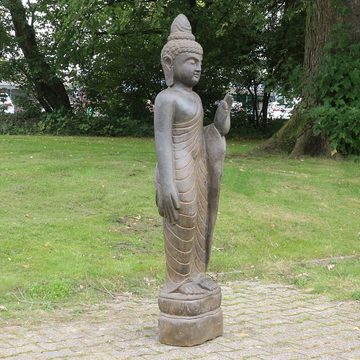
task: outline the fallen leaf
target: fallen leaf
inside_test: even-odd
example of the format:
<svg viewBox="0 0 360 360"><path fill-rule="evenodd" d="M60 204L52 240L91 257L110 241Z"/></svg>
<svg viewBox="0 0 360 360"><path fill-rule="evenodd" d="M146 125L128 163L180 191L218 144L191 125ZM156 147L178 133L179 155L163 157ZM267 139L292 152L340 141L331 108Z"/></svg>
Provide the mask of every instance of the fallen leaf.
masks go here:
<svg viewBox="0 0 360 360"><path fill-rule="evenodd" d="M240 338L241 337L242 338L247 337L250 335L244 332L242 332L238 334Z"/></svg>
<svg viewBox="0 0 360 360"><path fill-rule="evenodd" d="M213 249L217 251L223 251L224 249L225 248L217 247L214 246Z"/></svg>
<svg viewBox="0 0 360 360"><path fill-rule="evenodd" d="M145 278L143 279L147 286L150 286L155 283L155 279L151 279L147 277L143 277Z"/></svg>
<svg viewBox="0 0 360 360"><path fill-rule="evenodd" d="M314 288L306 288L303 290L307 293L313 293L314 292Z"/></svg>
<svg viewBox="0 0 360 360"><path fill-rule="evenodd" d="M5 306L1 305L0 306L0 311L8 311L8 310Z"/></svg>

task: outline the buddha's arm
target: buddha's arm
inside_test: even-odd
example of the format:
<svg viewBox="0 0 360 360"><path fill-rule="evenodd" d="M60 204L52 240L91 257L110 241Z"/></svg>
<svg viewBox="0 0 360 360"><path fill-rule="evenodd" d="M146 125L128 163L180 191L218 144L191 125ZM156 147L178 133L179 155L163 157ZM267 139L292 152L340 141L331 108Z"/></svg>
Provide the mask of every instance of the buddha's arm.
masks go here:
<svg viewBox="0 0 360 360"><path fill-rule="evenodd" d="M154 121L155 129L155 138L157 155L160 187L158 197L158 201L159 213L163 216L169 219L172 224L177 220L178 216L177 210L179 209L178 193L175 185L174 172L172 140L172 126L174 115L174 103L165 94L159 94L155 101Z"/></svg>

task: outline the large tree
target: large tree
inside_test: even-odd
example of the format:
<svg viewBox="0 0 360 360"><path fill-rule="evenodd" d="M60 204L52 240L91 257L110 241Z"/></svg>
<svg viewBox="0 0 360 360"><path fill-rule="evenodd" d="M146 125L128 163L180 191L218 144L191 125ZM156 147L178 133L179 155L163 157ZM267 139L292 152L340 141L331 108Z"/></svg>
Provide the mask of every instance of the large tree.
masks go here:
<svg viewBox="0 0 360 360"><path fill-rule="evenodd" d="M211 0L160 0L156 1L118 0L45 0L29 1L26 7L26 19L21 1L0 0L1 4L9 9L19 5L19 10L11 13L16 17L21 16L24 36L15 37L19 45L27 51L29 43L32 51L21 60L14 51L11 62L26 75L36 87L39 99L46 109L49 102L43 95L51 96L54 92L50 89L42 90L43 86L51 79L57 82L62 75L75 90L84 90L93 105L110 118L122 118L147 120L152 124L152 115L146 111L145 104L148 99L152 100L164 85L159 58L160 51L166 41L172 20L180 13L187 15L192 25L194 34L204 48L203 76L197 90L202 96L207 113L215 110L215 101L222 98L230 87L248 88L255 93L257 85L266 83L265 100L278 82L285 82L286 67L290 67L299 60L287 61L292 58L298 58L302 48L303 34L302 26L292 26L295 17L301 24L303 15L296 17L301 0L259 0L255 1ZM256 115L266 118L266 105L264 111ZM14 41L6 49L14 50ZM0 29L5 20L4 16L0 21ZM292 41L286 41L290 33ZM44 76L50 72L52 76ZM289 8L295 9L292 13Z"/></svg>
<svg viewBox="0 0 360 360"><path fill-rule="evenodd" d="M124 114L136 119L146 119L145 104L147 99L153 100L164 84L159 58L160 52L167 39L171 22L180 13L184 13L190 20L195 36L204 49L204 56L202 80L196 90L202 96L207 114L215 110L215 101L222 98L230 87L248 88L251 92L260 84L266 83L266 100L279 81L285 82L286 67L290 68L297 62L303 52L303 16L301 0L260 0L256 1L210 0L107 1L69 1L59 0L55 18L63 18L67 20L56 27L55 35L57 40L56 57L64 60L79 69L77 80L86 91L95 106L112 116ZM266 117L266 105L263 112L256 115ZM148 122L152 122L152 115L148 114ZM298 23L293 27L294 19ZM286 40L291 34L291 41Z"/></svg>
<svg viewBox="0 0 360 360"><path fill-rule="evenodd" d="M314 0L306 2L307 10L304 68L304 79L302 83L302 103L292 117L262 148L266 150L287 150L294 156L309 155L313 156L322 155L330 155L331 150L345 152L357 152L355 143L360 136L359 132L360 128L357 108L359 101L359 78L358 64L360 25L360 0ZM347 116L339 116L340 113Z"/></svg>
<svg viewBox="0 0 360 360"><path fill-rule="evenodd" d="M35 95L40 103L47 112L51 112L55 110L71 110L70 101L62 80L57 75L55 69L51 67L44 54L40 49L36 36L34 25L34 19L36 11L34 4L28 3L28 8L26 8L21 0L1 0L0 4L8 13L3 12L4 16L3 21L6 21L6 15L11 21L14 34L14 42L21 50L25 59L26 69L24 66L23 71L26 75L29 82L33 87ZM32 22L29 24L27 12L31 12ZM44 32L49 29L43 29Z"/></svg>
<svg viewBox="0 0 360 360"><path fill-rule="evenodd" d="M169 0L147 1L66 1L62 0L58 3L67 4L66 8L59 8L59 17L67 19L56 31L58 42L57 53L80 70L78 79L95 105L113 116L124 114L136 119L146 117L145 103L148 99L153 101L156 95L164 85L163 76L161 72L160 57L161 48L166 42L171 23L179 13L184 13L189 19L198 42L204 47L203 77L197 90L205 100L204 105L207 110L215 109L215 101L222 98L229 87L230 82L241 79L239 72L245 62L252 63L256 56L247 56L250 52L254 55L258 43L256 39L258 26L264 20L259 18L259 7L244 1L223 0L219 1ZM152 115L148 114L148 120L152 123Z"/></svg>

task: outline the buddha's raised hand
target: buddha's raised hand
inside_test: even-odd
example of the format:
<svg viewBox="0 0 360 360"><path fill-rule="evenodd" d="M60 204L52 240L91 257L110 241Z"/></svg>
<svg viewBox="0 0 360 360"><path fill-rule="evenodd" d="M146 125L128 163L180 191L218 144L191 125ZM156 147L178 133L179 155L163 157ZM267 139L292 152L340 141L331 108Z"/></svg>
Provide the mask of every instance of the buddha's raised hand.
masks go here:
<svg viewBox="0 0 360 360"><path fill-rule="evenodd" d="M232 106L233 99L231 95L230 94L226 94L223 100L221 100L218 106L215 116L214 122L215 126L221 135L225 135L229 132L230 128L230 114Z"/></svg>

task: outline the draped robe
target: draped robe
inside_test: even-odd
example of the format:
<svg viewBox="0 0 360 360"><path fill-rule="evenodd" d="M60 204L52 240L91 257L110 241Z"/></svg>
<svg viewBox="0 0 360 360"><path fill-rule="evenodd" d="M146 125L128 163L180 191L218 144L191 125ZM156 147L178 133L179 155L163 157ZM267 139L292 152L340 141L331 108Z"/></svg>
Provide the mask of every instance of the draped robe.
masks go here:
<svg viewBox="0 0 360 360"><path fill-rule="evenodd" d="M205 273L209 259L214 225L216 220L221 172L213 170L222 167L223 157L225 150L221 144L226 142L213 125L203 128L203 112L201 101L196 112L192 119L182 122L173 122L172 129L173 173L177 190L178 190L180 208L178 212L178 219L175 224L171 224L166 217L163 221L166 262L166 280L163 292L175 292L184 282L194 280L201 274ZM160 187L159 173L157 169L156 180L157 193ZM214 160L208 158L208 152L216 155ZM207 151L207 142L214 148ZM221 149L217 151L219 142Z"/></svg>

